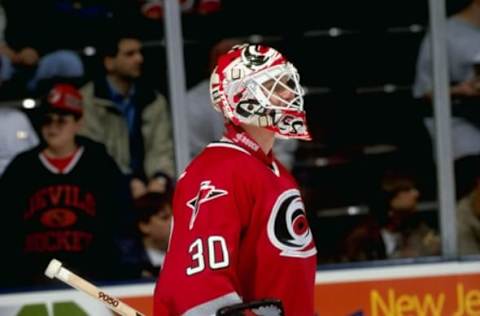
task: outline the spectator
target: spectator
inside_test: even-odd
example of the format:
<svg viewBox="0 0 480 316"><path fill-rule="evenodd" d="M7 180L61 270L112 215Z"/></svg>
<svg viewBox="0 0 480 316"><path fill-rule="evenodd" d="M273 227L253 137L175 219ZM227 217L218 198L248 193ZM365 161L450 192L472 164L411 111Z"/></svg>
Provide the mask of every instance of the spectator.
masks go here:
<svg viewBox="0 0 480 316"><path fill-rule="evenodd" d="M41 15L43 2L35 2L25 10L24 1L2 1L0 9L0 23L4 28L0 27L0 59L1 63L0 82L14 83L1 91L5 98L20 97L28 93L35 92L38 82L43 79L47 79L56 77L75 78L82 77L84 73L83 64L78 54L62 47L47 45L46 42L57 42L45 39L51 34L42 33L42 25L49 24L39 19ZM32 26L40 28L33 32Z"/></svg>
<svg viewBox="0 0 480 316"><path fill-rule="evenodd" d="M169 190L167 193L149 192L135 199L133 204L134 216L130 225L126 230L127 234L122 234L119 244L122 254L121 265L138 278L156 278L163 265L164 256L167 249L170 230L170 225L172 217L171 200L171 195Z"/></svg>
<svg viewBox="0 0 480 316"><path fill-rule="evenodd" d="M465 157L469 162L467 163L473 167L471 176L473 175L474 180L468 193L463 196L458 203L457 210L457 223L458 247L459 255L476 255L480 254L480 175L479 171L480 157L478 156Z"/></svg>
<svg viewBox="0 0 480 316"><path fill-rule="evenodd" d="M213 71L218 57L225 53L235 45L243 43L240 39L234 38L225 38L213 44L210 48L207 73L207 77L193 87L187 92L187 100L188 109L187 116L190 133L189 142L191 158L199 154L202 149L211 142L218 140L222 137L224 129L224 120L221 114L212 109L211 104L209 86L210 79L209 74ZM298 140L292 140L278 139L275 144L273 149L278 160L284 164L288 169L292 169L294 161L294 153L298 146Z"/></svg>
<svg viewBox="0 0 480 316"><path fill-rule="evenodd" d="M0 178L6 167L15 156L19 153L38 145L39 142L37 134L28 117L24 112L15 108L8 107L0 107Z"/></svg>
<svg viewBox="0 0 480 316"><path fill-rule="evenodd" d="M0 180L0 195L5 223L14 228L2 230L2 239L5 257L8 275L2 275L2 285L29 285L46 282L42 272L51 258L57 258L89 278L100 280L111 280L121 277L128 277L128 273L119 269L119 254L117 250L115 237L119 234L124 213L124 208L128 207L128 186L114 161L106 152L103 146L81 137L75 137L81 125L82 110L81 94L72 86L58 83L51 91L42 106L44 112L41 133L44 143L30 150L20 154L9 164Z"/></svg>
<svg viewBox="0 0 480 316"><path fill-rule="evenodd" d="M112 34L107 38L102 55L105 74L86 84L81 91L84 98L85 108L85 123L80 133L97 141L104 144L123 172L131 178L131 189L134 197L138 197L149 191L166 192L170 179L174 174L174 162L171 120L166 99L147 84L139 82L142 71L143 58L142 51L142 44L137 35L125 34Z"/></svg>
<svg viewBox="0 0 480 316"><path fill-rule="evenodd" d="M155 192L150 192L134 200L134 205L137 220L136 221L137 228L141 235L142 243L144 253L143 257L147 260L144 260L142 275L149 277L157 277L160 270L163 264L165 253L167 249L170 232L170 227L172 216L172 212L169 194L163 194Z"/></svg>
<svg viewBox="0 0 480 316"><path fill-rule="evenodd" d="M440 255L440 239L438 234L424 217L419 214L417 209L418 201L420 195L413 177L404 170L386 170L380 181L380 188L374 195L369 214L361 216L356 224L347 230L341 243L339 261L358 261L405 258L436 255Z"/></svg>
<svg viewBox="0 0 480 316"><path fill-rule="evenodd" d="M409 174L402 171L386 171L381 180L381 188L377 204L373 206L372 212L379 221L381 229L381 234L384 244L387 258L399 258L425 256L440 255L440 241L438 233L423 219L419 216L417 208L419 196L420 195L413 178Z"/></svg>
<svg viewBox="0 0 480 316"><path fill-rule="evenodd" d="M478 121L474 124L475 119L472 114L473 108L467 109L459 105L471 102L477 103L480 95L478 80L475 75L474 66L480 50L480 0L471 0L469 5L448 19L446 36L449 74L451 82L450 93L454 105L452 121L453 144L453 155L455 159L480 153L480 131L478 127ZM428 32L421 45L416 66L416 75L413 94L417 98L423 98L430 104L433 86L432 73L431 37ZM434 122L432 117L425 118L425 124L432 138L434 138Z"/></svg>

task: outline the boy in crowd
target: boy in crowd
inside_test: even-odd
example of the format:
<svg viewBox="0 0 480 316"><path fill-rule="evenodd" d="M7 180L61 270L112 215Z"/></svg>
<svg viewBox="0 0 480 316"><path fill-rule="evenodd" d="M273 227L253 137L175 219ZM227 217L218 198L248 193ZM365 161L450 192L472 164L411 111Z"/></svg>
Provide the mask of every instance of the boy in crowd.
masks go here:
<svg viewBox="0 0 480 316"><path fill-rule="evenodd" d="M0 198L5 221L13 230L2 230L5 254L10 268L2 280L2 285L29 285L46 282L43 272L50 259L56 258L89 278L107 280L115 279L124 272L119 272L119 256L115 240L123 218L122 207L128 207L128 187L118 167L102 145L76 135L81 126L83 109L81 96L74 86L64 84L56 84L42 104L42 120L40 129L43 142L38 146L20 154L9 164L0 180Z"/></svg>

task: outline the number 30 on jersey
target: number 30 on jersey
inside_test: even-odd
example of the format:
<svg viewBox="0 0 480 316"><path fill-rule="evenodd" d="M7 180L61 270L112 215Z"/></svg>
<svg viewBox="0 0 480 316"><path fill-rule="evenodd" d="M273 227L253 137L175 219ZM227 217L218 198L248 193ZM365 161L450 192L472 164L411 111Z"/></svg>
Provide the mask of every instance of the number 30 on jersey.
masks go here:
<svg viewBox="0 0 480 316"><path fill-rule="evenodd" d="M189 248L189 252L191 256L192 262L191 266L187 267L186 272L189 276L205 271L206 265L213 270L224 268L229 266L229 256L225 239L221 236L209 236L206 240L199 238L193 241Z"/></svg>

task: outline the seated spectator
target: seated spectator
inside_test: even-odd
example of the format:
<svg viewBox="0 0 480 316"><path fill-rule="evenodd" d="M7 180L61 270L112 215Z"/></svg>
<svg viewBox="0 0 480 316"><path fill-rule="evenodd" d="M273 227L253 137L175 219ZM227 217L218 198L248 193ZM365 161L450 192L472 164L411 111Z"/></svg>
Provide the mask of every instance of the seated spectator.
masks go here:
<svg viewBox="0 0 480 316"><path fill-rule="evenodd" d="M413 177L401 171L387 171L384 175L381 181L381 189L378 203L372 211L380 222L382 238L385 246L386 254L387 258L400 258L426 256L440 255L440 239L438 233L425 221L419 217L417 207L420 194L417 188Z"/></svg>
<svg viewBox="0 0 480 316"><path fill-rule="evenodd" d="M53 42L47 38L51 34L42 34L41 30L32 31L32 27L38 19L39 11L32 7L27 10L21 6L21 1L4 1L0 9L0 24L6 28L0 28L0 84L9 83L8 88L2 89L2 99L18 98L35 92L39 80L57 77L82 77L84 73L84 67L79 55L71 50L67 50L62 47L53 47L45 42ZM41 25L46 24L43 19Z"/></svg>
<svg viewBox="0 0 480 316"><path fill-rule="evenodd" d="M381 180L380 189L375 195L374 201L370 208L370 214L361 219L357 224L346 233L342 242L341 261L354 261L373 260L415 257L439 255L441 246L439 235L419 214L417 210L419 192L412 176L402 171L386 171Z"/></svg>
<svg viewBox="0 0 480 316"><path fill-rule="evenodd" d="M6 275L1 273L1 286L17 286L39 284L47 281L43 273L50 259L57 258L86 277L97 280L114 280L118 278L128 277L128 273L119 268L119 251L117 251L115 238L120 232L125 208L129 206L128 193L128 186L115 162L107 153L102 145L75 135L80 128L83 109L80 93L72 86L58 83L42 103L43 119L41 127L42 144L15 157L6 169L0 181L0 199L2 203L2 215L5 223L15 229L3 229L1 235Z"/></svg>
<svg viewBox="0 0 480 316"><path fill-rule="evenodd" d="M0 178L6 167L15 156L19 153L38 145L39 142L37 134L28 117L25 113L18 109L9 107L0 107Z"/></svg>
<svg viewBox="0 0 480 316"><path fill-rule="evenodd" d="M480 96L479 73L475 74L475 66L478 62L480 50L480 16L480 0L470 0L467 6L447 19L445 36L447 47L449 77L451 81L449 91L452 98L452 147L454 160L469 155L480 154L480 132L477 106ZM431 35L428 31L421 44L416 67L416 75L413 91L414 97L424 100L430 104L432 100L433 78L433 61L431 51ZM434 120L432 116L427 116L424 121L432 139L435 139L435 131Z"/></svg>
<svg viewBox="0 0 480 316"><path fill-rule="evenodd" d="M463 196L458 203L457 208L457 238L459 255L480 255L480 174L479 170L480 160L480 156L470 156L469 158L472 173L471 175L474 179L472 184L468 193Z"/></svg>
<svg viewBox="0 0 480 316"><path fill-rule="evenodd" d="M168 245L172 215L171 203L169 194L163 194L155 192L150 192L134 200L134 207L136 214L136 222L137 228L141 235L142 243L146 259L143 265L142 276L156 277L162 266L165 255Z"/></svg>
<svg viewBox="0 0 480 316"><path fill-rule="evenodd" d="M105 45L101 54L105 74L86 84L81 90L84 100L85 122L79 133L104 144L123 172L131 178L131 190L134 197L138 197L149 191L165 192L169 184L170 178L174 176L174 161L171 119L166 99L147 84L139 81L142 73L143 56L141 50L143 45L137 35L126 34L113 34L105 40Z"/></svg>
<svg viewBox="0 0 480 316"><path fill-rule="evenodd" d="M156 278L161 269L168 244L170 232L170 226L172 218L171 199L171 195L169 190L167 193L149 192L135 199L133 205L134 216L126 234L122 234L118 244L121 250L122 256L120 264L133 273L136 278Z"/></svg>
<svg viewBox="0 0 480 316"><path fill-rule="evenodd" d="M218 57L226 52L235 45L243 43L240 39L232 38L225 38L215 43L211 48L209 54L208 69L206 69L207 76L201 81L187 92L186 100L187 104L187 115L188 125L190 129L189 137L190 155L192 159L195 156L207 145L211 142L218 140L223 136L224 126L224 120L221 114L215 111L211 105L209 84L210 80L209 76L216 64ZM298 146L298 140L292 140L278 139L275 143L273 150L277 159L289 169L293 168L294 154Z"/></svg>

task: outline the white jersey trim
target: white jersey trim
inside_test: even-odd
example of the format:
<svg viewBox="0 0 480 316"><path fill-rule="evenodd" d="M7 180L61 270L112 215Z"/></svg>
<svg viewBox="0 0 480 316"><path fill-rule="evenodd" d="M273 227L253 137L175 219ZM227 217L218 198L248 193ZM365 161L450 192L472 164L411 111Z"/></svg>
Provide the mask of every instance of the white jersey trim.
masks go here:
<svg viewBox="0 0 480 316"><path fill-rule="evenodd" d="M243 152L249 155L251 155L250 152L249 152L243 148L235 144L228 141L228 139L221 139L222 142L218 142L210 143L211 144L207 145L207 148L219 147L223 147L228 148L235 149L239 151Z"/></svg>
<svg viewBox="0 0 480 316"><path fill-rule="evenodd" d="M75 154L73 158L70 162L65 168L63 173L66 174L70 172L74 167L75 166L82 155L84 150L84 147L80 147L76 154Z"/></svg>
<svg viewBox="0 0 480 316"><path fill-rule="evenodd" d="M218 297L207 302L196 306L186 311L182 316L199 316L216 315L217 310L223 307L243 302L236 292L231 292L231 293Z"/></svg>
<svg viewBox="0 0 480 316"><path fill-rule="evenodd" d="M62 172L52 164L49 162L45 155L41 152L39 154L39 158L42 164L50 171L55 174L66 174L70 172L75 166L82 155L84 150L84 147L80 147L74 155L74 156L67 166L65 168L63 172Z"/></svg>
<svg viewBox="0 0 480 316"><path fill-rule="evenodd" d="M272 161L272 172L278 177L280 177L280 171L275 161Z"/></svg>
<svg viewBox="0 0 480 316"><path fill-rule="evenodd" d="M184 172L182 172L178 178L178 181L182 179L187 173L185 170Z"/></svg>

